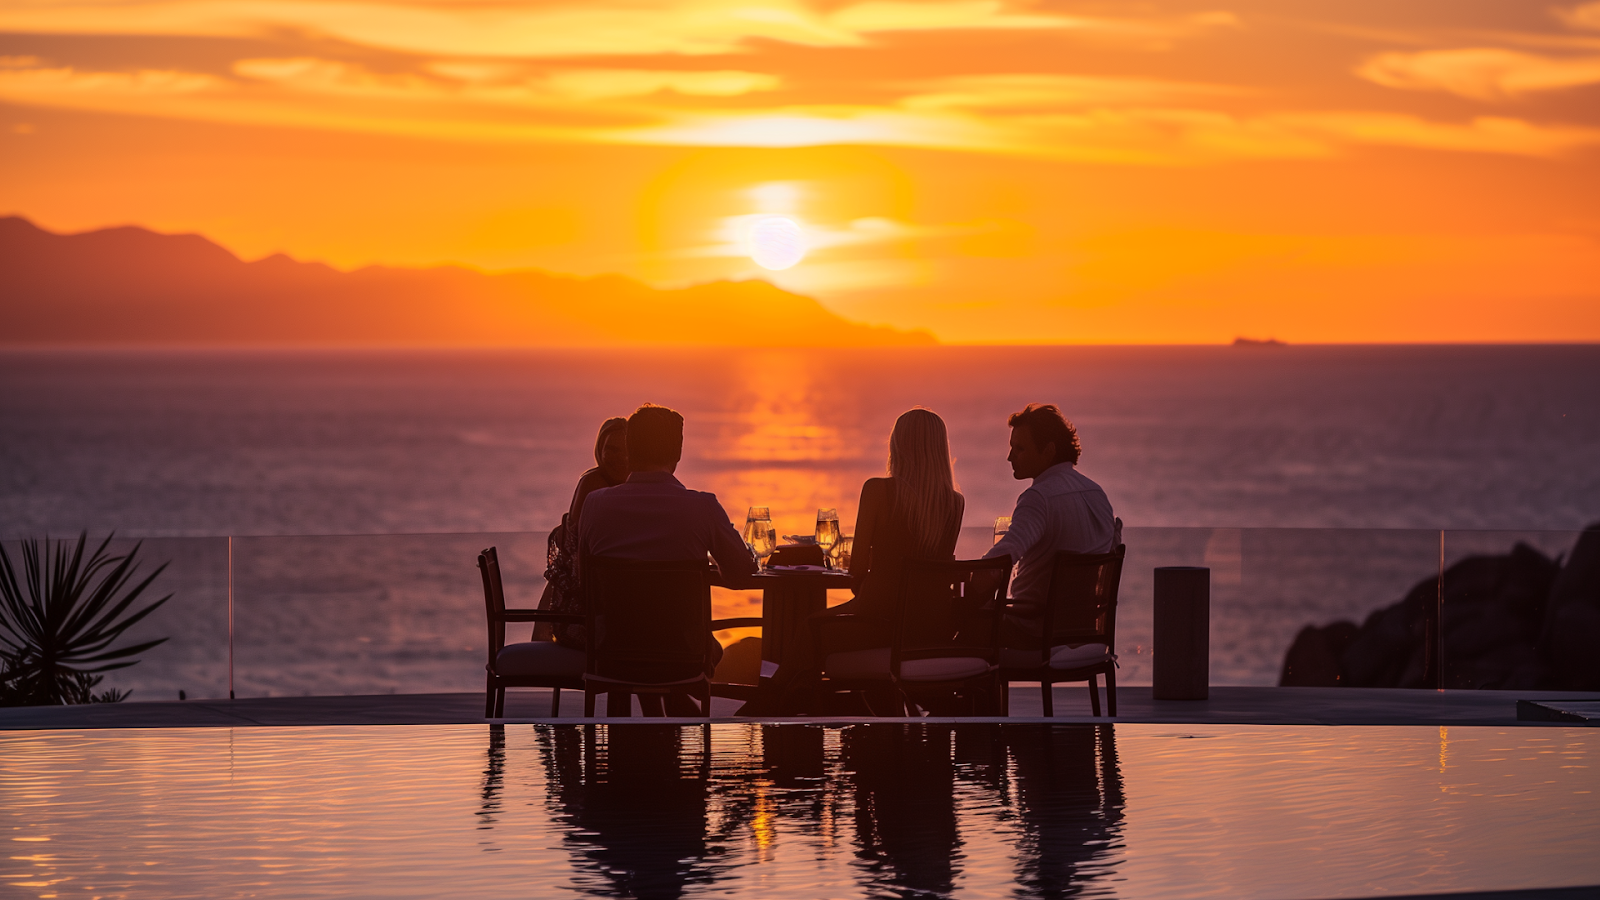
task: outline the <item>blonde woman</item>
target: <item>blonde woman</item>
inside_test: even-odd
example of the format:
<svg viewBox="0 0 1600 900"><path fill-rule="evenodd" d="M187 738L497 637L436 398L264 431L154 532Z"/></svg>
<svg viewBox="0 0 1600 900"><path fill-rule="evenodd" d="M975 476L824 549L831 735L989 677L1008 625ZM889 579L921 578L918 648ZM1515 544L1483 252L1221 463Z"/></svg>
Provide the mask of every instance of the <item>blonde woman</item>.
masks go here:
<svg viewBox="0 0 1600 900"><path fill-rule="evenodd" d="M902 572L907 558L953 560L964 509L964 497L955 488L947 431L944 421L930 410L918 407L903 413L896 422L889 442L888 477L867 479L862 488L850 565L855 598L829 612L861 614L889 625L895 616Z"/></svg>

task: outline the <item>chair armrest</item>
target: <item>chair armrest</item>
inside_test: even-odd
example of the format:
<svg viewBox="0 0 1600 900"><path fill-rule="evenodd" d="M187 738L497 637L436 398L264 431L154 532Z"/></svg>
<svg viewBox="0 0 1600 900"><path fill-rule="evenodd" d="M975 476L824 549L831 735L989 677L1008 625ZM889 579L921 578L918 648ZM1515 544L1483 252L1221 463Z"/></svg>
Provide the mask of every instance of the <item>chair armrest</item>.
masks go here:
<svg viewBox="0 0 1600 900"><path fill-rule="evenodd" d="M584 614L564 613L559 613L546 610L528 609L507 609L504 614L503 621L508 622L539 622L543 621L574 624L583 624L587 618Z"/></svg>
<svg viewBox="0 0 1600 900"><path fill-rule="evenodd" d="M716 631L738 628L761 627L764 620L760 617L739 617L737 618L715 619L711 621L711 630Z"/></svg>

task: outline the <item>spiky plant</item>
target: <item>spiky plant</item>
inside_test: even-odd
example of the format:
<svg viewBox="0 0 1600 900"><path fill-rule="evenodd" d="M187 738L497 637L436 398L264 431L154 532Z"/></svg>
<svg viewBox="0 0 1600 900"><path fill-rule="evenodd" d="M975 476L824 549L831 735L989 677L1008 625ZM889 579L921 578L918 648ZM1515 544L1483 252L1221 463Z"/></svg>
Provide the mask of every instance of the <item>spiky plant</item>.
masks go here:
<svg viewBox="0 0 1600 900"><path fill-rule="evenodd" d="M43 553L37 538L21 542L23 591L8 553L0 543L0 705L53 705L123 700L128 693L114 690L93 693L103 676L96 674L135 665L135 656L164 642L167 637L113 649L111 645L125 632L171 598L171 594L134 611L131 607L168 564L159 565L149 576L130 587L140 565L136 559L141 543L122 556L108 553L111 535L85 560L87 533L83 532L71 548L67 541L44 541Z"/></svg>

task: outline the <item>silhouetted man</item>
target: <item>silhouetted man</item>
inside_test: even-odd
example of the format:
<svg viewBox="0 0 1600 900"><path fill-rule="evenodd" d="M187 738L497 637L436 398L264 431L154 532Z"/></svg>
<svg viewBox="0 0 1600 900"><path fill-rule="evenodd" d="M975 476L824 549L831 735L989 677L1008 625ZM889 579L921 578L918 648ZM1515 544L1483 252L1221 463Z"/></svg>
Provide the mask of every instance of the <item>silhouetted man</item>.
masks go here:
<svg viewBox="0 0 1600 900"><path fill-rule="evenodd" d="M1055 405L1034 403L1007 418L1011 429L1009 458L1016 480L1032 479L1032 485L1019 496L1008 533L985 555L985 559L1007 555L1020 562L1011 587L1013 612L1006 615L1003 645L1017 649L1037 649L1041 616L1048 598L1053 560L1057 552L1100 553L1112 551L1120 541L1120 524L1103 489L1075 469L1081 450L1076 430Z"/></svg>
<svg viewBox="0 0 1600 900"><path fill-rule="evenodd" d="M718 568L722 585L739 588L757 571L757 563L713 493L689 490L674 477L683 446L683 417L673 409L646 403L629 417L626 432L631 473L625 483L593 491L586 500L579 533L580 554L621 559L664 561L706 560L708 552ZM708 633L708 676L722 656L722 646ZM678 703L694 704L686 698L674 696L675 713L693 715Z"/></svg>

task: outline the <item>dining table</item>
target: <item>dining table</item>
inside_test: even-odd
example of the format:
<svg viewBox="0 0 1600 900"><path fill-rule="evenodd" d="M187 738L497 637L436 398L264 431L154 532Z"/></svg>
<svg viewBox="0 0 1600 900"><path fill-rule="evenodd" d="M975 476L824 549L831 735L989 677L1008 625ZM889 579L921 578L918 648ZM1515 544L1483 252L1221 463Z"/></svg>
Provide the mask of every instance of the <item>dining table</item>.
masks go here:
<svg viewBox="0 0 1600 900"><path fill-rule="evenodd" d="M783 664L810 665L813 656L811 617L827 608L828 590L848 589L853 585L849 572L838 569L822 569L809 566L799 570L782 567L766 568L735 586L723 583L713 567L712 584L735 590L761 590L761 661L758 684L767 685Z"/></svg>
<svg viewBox="0 0 1600 900"><path fill-rule="evenodd" d="M778 571L767 569L755 575L753 579L762 591L762 659L760 677L764 683L774 677L780 666L786 663L805 665L812 663L813 649L811 617L827 608L827 592L831 589L849 589L853 582L848 572L837 570L803 571Z"/></svg>

